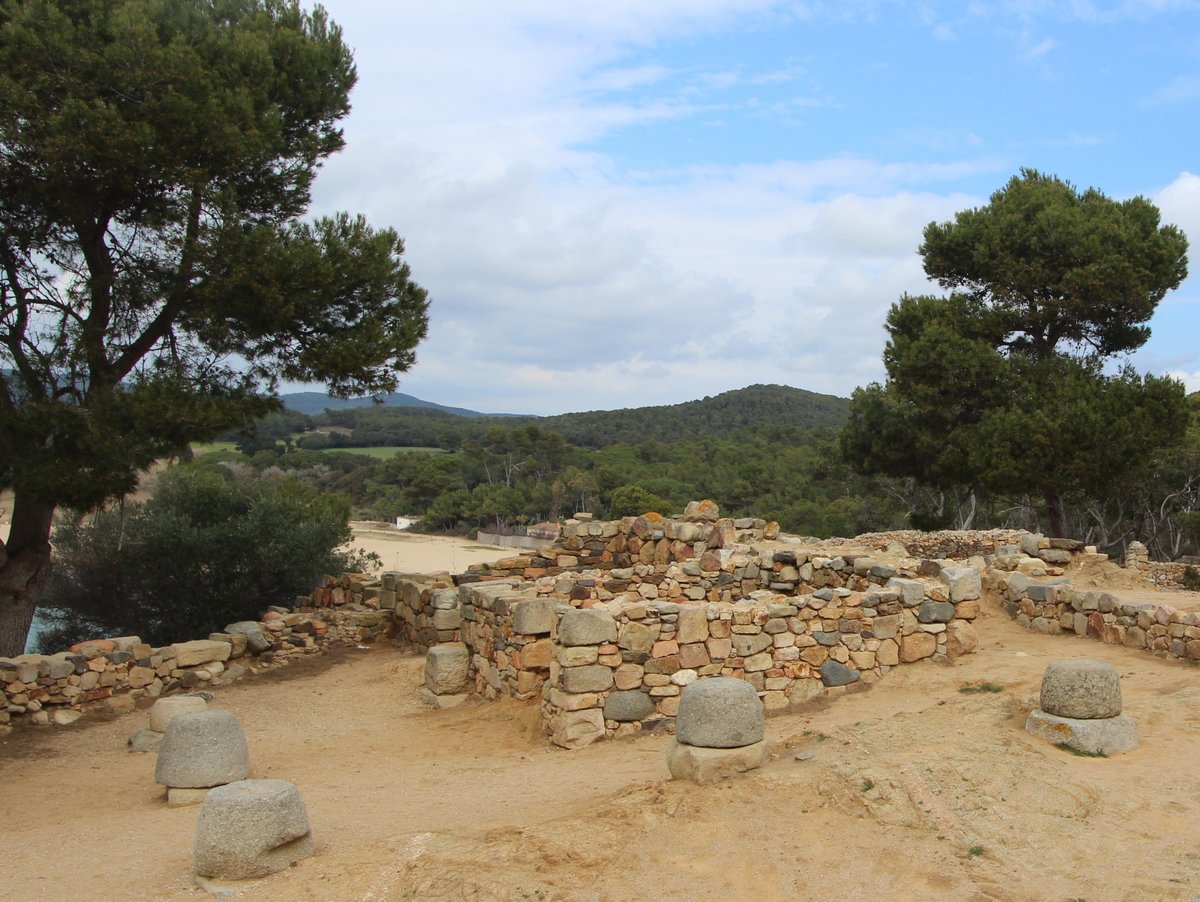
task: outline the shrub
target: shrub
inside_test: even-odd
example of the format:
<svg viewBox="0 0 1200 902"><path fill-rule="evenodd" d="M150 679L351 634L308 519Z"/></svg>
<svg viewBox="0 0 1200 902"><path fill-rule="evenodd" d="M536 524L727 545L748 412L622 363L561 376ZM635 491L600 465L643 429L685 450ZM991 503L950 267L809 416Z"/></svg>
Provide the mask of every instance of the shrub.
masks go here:
<svg viewBox="0 0 1200 902"><path fill-rule="evenodd" d="M336 549L350 539L348 501L290 480L244 481L223 470L182 465L160 475L155 495L147 502L64 521L54 532L54 567L40 613L50 624L39 638L39 648L53 652L81 639L105 635L137 635L154 645L205 637L232 621L256 618L269 604L291 604L298 594L307 594L320 574L348 569L363 563Z"/></svg>
<svg viewBox="0 0 1200 902"><path fill-rule="evenodd" d="M627 516L639 516L652 511L669 517L674 507L671 502L637 485L624 485L612 490L609 508L609 517L615 519Z"/></svg>
<svg viewBox="0 0 1200 902"><path fill-rule="evenodd" d="M1182 583L1184 588L1190 591L1200 591L1200 571L1194 566L1188 565L1184 567L1182 578Z"/></svg>

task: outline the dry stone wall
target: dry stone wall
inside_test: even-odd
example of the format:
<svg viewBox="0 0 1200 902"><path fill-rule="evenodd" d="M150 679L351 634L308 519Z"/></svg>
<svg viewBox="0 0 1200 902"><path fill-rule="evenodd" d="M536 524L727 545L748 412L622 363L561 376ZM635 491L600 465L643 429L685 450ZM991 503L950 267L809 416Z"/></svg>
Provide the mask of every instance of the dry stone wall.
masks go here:
<svg viewBox="0 0 1200 902"><path fill-rule="evenodd" d="M672 723L683 687L698 679L726 675L750 682L768 709L779 709L856 683L872 681L898 664L955 657L974 651L981 585L979 569L908 558L903 549L872 551L869 542L810 547L779 539L776 527L759 520L723 520L703 505L682 521L651 515L617 521L567 523L558 542L460 574L457 596L443 584L396 576L397 633L421 645L462 642L470 656L469 681L480 696L540 699L544 727L555 743L569 748ZM443 630L432 628L440 610Z"/></svg>
<svg viewBox="0 0 1200 902"><path fill-rule="evenodd" d="M987 576L987 587L999 595L1006 611L1023 627L1045 634L1069 634L1136 649L1179 660L1200 661L1200 612L1180 610L1171 605L1123 599L1109 592L1072 587L1064 569L1071 564L1108 561L1107 556L1085 548L1078 542L1027 534L1016 547L1006 548L992 560ZM1160 587L1178 588L1182 580L1183 565L1147 562L1143 546L1128 557L1125 566L1147 578L1160 574L1152 583ZM1161 574L1175 574L1170 568L1178 568L1175 585Z"/></svg>
<svg viewBox="0 0 1200 902"><path fill-rule="evenodd" d="M327 648L371 642L392 631L392 614L379 606L388 597L381 582L354 574L325 578L309 597L298 598L296 610L273 606L259 621L245 621L202 639L153 648L135 636L92 640L52 655L29 654L0 660L0 727L22 719L36 725L74 723L87 709L116 713L132 710L141 697L153 698L231 683L249 672L278 666L295 657L317 653Z"/></svg>

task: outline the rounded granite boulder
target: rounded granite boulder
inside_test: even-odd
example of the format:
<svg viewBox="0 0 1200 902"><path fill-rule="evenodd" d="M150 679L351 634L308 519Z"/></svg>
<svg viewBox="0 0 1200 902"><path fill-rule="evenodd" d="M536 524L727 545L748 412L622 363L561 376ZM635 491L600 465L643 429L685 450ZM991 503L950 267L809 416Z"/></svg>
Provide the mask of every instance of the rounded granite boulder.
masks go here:
<svg viewBox="0 0 1200 902"><path fill-rule="evenodd" d="M314 844L305 807L295 785L281 780L243 780L212 789L205 798L197 824L194 851L195 872L200 876L225 880L240 880L262 877L284 869L314 854Z"/></svg>
<svg viewBox="0 0 1200 902"><path fill-rule="evenodd" d="M1116 717L1122 713L1122 701L1119 676L1114 666L1104 662L1086 659L1072 659L1052 662L1046 668L1041 686L1040 707L1046 713L1060 717L1079 719L1098 719Z"/></svg>
<svg viewBox="0 0 1200 902"><path fill-rule="evenodd" d="M704 748L736 748L751 745L762 741L765 733L764 707L754 687L745 681L730 677L711 677L694 681L685 687L681 695L676 720L676 739L681 744Z"/></svg>
<svg viewBox="0 0 1200 902"><path fill-rule="evenodd" d="M249 755L245 736L233 712L226 710L213 709L180 713L173 717L159 746L154 781L171 788L207 788L247 779L249 775Z"/></svg>

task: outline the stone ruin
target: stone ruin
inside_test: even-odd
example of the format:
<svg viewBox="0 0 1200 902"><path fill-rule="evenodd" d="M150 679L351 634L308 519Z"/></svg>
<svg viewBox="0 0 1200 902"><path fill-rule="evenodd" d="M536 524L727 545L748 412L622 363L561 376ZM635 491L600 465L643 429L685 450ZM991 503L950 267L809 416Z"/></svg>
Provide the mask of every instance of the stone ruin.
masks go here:
<svg viewBox="0 0 1200 902"><path fill-rule="evenodd" d="M1132 751L1138 747L1137 732L1133 720L1122 712L1122 700L1119 676L1114 666L1108 663L1084 659L1072 659L1050 663L1044 673L1040 694L1040 708L1031 712L1027 719L1026 730L1057 745L1064 745L1083 754L1104 756Z"/></svg>

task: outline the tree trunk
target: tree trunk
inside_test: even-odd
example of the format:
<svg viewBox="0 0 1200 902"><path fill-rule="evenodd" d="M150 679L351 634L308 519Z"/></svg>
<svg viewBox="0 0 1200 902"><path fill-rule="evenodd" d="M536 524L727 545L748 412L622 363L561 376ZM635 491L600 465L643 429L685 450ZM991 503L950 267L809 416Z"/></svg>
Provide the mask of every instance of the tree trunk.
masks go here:
<svg viewBox="0 0 1200 902"><path fill-rule="evenodd" d="M18 491L15 498L8 540L0 543L0 658L23 654L36 606L37 597L47 575L50 558L49 537L55 506L46 504Z"/></svg>
<svg viewBox="0 0 1200 902"><path fill-rule="evenodd" d="M1062 497L1057 490L1050 489L1043 494L1047 510L1049 533L1050 537L1061 538L1066 537L1066 530L1065 515Z"/></svg>

